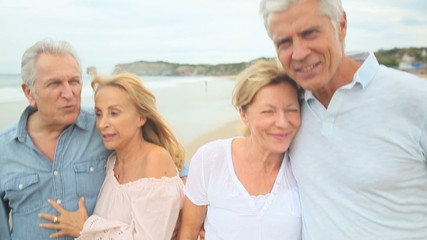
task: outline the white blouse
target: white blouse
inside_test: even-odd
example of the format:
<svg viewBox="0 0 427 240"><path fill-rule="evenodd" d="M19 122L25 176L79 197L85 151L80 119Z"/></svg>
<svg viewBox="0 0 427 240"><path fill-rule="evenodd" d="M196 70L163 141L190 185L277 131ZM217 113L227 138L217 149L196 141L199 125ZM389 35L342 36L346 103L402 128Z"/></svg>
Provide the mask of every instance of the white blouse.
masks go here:
<svg viewBox="0 0 427 240"><path fill-rule="evenodd" d="M231 149L233 138L222 140L216 140L201 147L192 158L188 176L184 191L189 200L198 206L207 205L207 214L204 225L206 233L206 240L215 239L278 239L297 240L301 239L301 219L299 197L296 182L292 173L290 163L286 153L272 190L269 194L260 196L251 196L236 176L232 160Z"/></svg>

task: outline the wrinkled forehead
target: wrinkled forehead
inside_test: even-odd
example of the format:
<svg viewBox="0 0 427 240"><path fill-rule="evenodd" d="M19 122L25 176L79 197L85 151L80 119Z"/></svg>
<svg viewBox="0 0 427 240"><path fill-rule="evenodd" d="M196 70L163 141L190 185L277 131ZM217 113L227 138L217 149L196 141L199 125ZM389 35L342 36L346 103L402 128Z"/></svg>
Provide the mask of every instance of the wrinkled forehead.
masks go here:
<svg viewBox="0 0 427 240"><path fill-rule="evenodd" d="M71 55L65 54L41 54L37 59L35 63L35 80L36 82L40 81L44 81L50 79L64 80L64 81L77 79L81 81L81 72L78 63Z"/></svg>

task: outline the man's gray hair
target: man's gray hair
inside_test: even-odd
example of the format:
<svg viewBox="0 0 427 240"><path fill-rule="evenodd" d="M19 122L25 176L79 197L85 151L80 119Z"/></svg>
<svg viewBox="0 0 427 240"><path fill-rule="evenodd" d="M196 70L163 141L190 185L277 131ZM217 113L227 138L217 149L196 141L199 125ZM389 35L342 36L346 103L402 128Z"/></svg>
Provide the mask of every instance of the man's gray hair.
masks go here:
<svg viewBox="0 0 427 240"><path fill-rule="evenodd" d="M260 5L259 12L263 19L265 27L270 35L269 28L268 19L271 13L287 10L291 5L295 3L300 3L306 0L261 0ZM339 27L340 21L344 13L344 10L342 6L341 0L319 0L319 5L320 11L326 16L330 18L332 24L336 31Z"/></svg>
<svg viewBox="0 0 427 240"><path fill-rule="evenodd" d="M35 67L36 62L40 54L67 55L72 56L75 60L78 66L81 75L81 64L79 59L74 49L71 44L65 41L57 41L50 39L45 39L40 41L39 41L25 51L22 57L21 66L21 76L24 83L34 90L37 74L37 70Z"/></svg>

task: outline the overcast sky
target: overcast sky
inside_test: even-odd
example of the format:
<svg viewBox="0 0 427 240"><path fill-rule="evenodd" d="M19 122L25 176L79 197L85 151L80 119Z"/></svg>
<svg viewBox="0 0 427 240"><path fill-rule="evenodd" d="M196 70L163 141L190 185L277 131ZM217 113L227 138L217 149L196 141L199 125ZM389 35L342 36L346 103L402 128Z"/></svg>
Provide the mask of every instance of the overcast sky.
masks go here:
<svg viewBox="0 0 427 240"><path fill-rule="evenodd" d="M124 63L140 60L156 61L160 60L181 63L205 63L212 64L248 61L258 57L274 57L274 48L267 35L258 12L259 0L98 0L0 0L0 73L19 73L21 56L28 47L37 41L48 37L58 40L67 40L73 44L81 58L84 72L87 66L96 66L101 74L110 74L115 64ZM346 41L347 51L352 51L388 49L396 47L427 47L427 0L343 0L348 20L348 31Z"/></svg>

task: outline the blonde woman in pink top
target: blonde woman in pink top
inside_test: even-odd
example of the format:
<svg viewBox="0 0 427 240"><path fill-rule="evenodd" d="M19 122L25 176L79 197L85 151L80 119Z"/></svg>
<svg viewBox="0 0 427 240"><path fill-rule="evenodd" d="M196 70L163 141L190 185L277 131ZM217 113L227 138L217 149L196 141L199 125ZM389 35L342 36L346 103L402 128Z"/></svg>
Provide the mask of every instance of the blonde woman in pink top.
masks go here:
<svg viewBox="0 0 427 240"><path fill-rule="evenodd" d="M95 92L95 111L97 118L97 127L101 135L106 148L114 151L110 156L107 163L106 177L100 191L93 216L88 217L86 211L83 197L79 203L79 210L74 212L67 211L54 201L50 201L51 205L58 211L59 217L41 213L40 217L53 221L54 223L41 225L41 227L59 230L50 237L73 236L80 240L87 239L171 239L183 201L183 183L179 176L179 171L183 165L184 153L183 148L156 109L155 97L141 82L134 74L120 74L110 78L102 77L97 77L91 82Z"/></svg>

